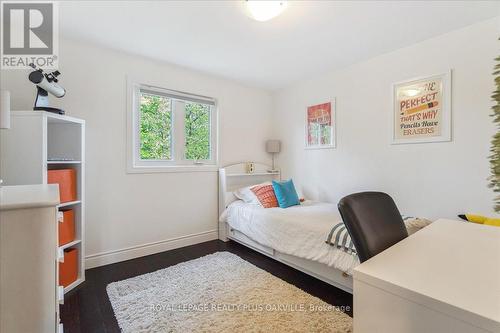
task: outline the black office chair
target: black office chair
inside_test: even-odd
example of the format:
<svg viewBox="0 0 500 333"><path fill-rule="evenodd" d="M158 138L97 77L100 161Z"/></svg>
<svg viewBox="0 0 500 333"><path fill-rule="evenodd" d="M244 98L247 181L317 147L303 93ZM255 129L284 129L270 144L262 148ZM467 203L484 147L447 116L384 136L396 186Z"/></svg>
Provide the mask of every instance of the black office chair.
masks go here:
<svg viewBox="0 0 500 333"><path fill-rule="evenodd" d="M379 192L362 192L349 195L341 199L338 204L338 208L344 222L353 242L361 262L363 262L367 260L395 244L408 236L408 234L400 213L394 201L388 194Z"/></svg>

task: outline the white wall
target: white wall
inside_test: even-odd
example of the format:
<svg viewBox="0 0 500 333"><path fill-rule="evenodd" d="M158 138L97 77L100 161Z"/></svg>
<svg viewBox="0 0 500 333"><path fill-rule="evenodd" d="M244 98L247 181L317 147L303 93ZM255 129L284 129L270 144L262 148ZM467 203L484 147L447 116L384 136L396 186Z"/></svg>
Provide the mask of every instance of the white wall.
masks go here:
<svg viewBox="0 0 500 333"><path fill-rule="evenodd" d="M87 123L87 195L86 254L93 257L97 254L118 253L100 256L87 263L94 265L138 255L161 251L175 246L217 238L217 195L218 185L216 172L137 174L126 174L126 74L141 82L176 90L218 98L220 129L220 164L251 160L270 163L270 158L264 151L264 142L270 136L271 96L267 91L245 87L236 83L177 67L83 43L66 40L60 40L60 59L61 83L67 90L67 94L62 100L51 99L53 105L63 107L69 115L86 119ZM28 71L12 70L1 70L1 88L11 90L13 110L31 110L35 95L35 88L27 79ZM121 252L119 250L157 242L161 243L153 246Z"/></svg>
<svg viewBox="0 0 500 333"><path fill-rule="evenodd" d="M492 214L492 191L487 188L489 143L494 132L491 116L491 94L493 90L493 59L499 55L499 17L407 47L352 66L341 71L322 74L312 77L277 93L274 100L275 110L273 125L277 132L275 136L283 140L283 151L279 155L279 163L285 176L292 177L306 197L336 203L345 195L355 192L367 190L384 191L392 195L402 212L406 214L435 218L440 217L456 217L457 213L472 212ZM390 145L392 103L391 98L391 84L397 82L428 74L440 73L452 68L452 73L453 142L403 145ZM337 148L332 150L304 150L304 119L306 106L327 101L334 97L337 102Z"/></svg>
<svg viewBox="0 0 500 333"><path fill-rule="evenodd" d="M490 117L493 58L500 54L498 47L499 20L490 20L373 59L336 72L318 75L274 94L274 112L270 93L174 66L84 43L62 40L60 54L61 83L69 93L61 100L52 99L53 105L65 108L68 114L87 119L87 206L86 251L93 259L87 263L94 265L160 251L185 244L216 238L217 218L217 174L213 172L146 174L126 174L126 74L146 83L217 98L219 103L220 129L220 164L250 160L270 163L263 146L266 138L274 137L283 139L283 150L277 159L286 176L293 177L298 187L307 197L336 203L343 196L356 191L371 190L386 191L392 195L403 213L431 217L452 217L461 212L491 213L493 193L487 187L489 142L495 130ZM391 83L439 71L453 69L452 87L453 109L453 142L404 145L390 145ZM304 112L307 105L326 101L333 97L337 99L337 148L332 150L304 150ZM12 92L12 107L16 110L32 109L35 89L27 79L27 71L2 70L0 86Z"/></svg>

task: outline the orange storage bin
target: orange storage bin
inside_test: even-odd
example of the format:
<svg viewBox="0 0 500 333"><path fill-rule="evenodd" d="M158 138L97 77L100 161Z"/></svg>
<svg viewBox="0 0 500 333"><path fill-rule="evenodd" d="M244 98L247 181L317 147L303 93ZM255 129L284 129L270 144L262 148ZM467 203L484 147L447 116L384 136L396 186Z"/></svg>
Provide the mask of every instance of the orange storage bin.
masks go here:
<svg viewBox="0 0 500 333"><path fill-rule="evenodd" d="M61 212L63 215L63 221L58 223L59 246L69 243L75 240L75 230L74 213L74 209L62 210Z"/></svg>
<svg viewBox="0 0 500 333"><path fill-rule="evenodd" d="M74 248L69 248L71 249L64 250L64 262L59 264L59 284L65 287L69 286L72 283L77 280L78 276L78 249Z"/></svg>
<svg viewBox="0 0 500 333"><path fill-rule="evenodd" d="M77 200L76 185L76 169L59 169L57 170L48 170L48 184L59 184L60 200L61 203L66 202L73 201Z"/></svg>

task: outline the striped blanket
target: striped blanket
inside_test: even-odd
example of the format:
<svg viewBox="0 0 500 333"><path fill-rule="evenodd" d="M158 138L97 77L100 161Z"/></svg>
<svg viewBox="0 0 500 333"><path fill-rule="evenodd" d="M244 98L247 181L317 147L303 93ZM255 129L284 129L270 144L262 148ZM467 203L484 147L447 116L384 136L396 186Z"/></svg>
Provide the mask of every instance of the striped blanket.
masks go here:
<svg viewBox="0 0 500 333"><path fill-rule="evenodd" d="M340 222L334 225L327 238L326 243L344 251L351 254L357 254L356 250L353 243L350 235L348 232L346 227L343 222ZM408 232L410 235L431 223L431 221L425 219L402 215L402 218L404 222Z"/></svg>

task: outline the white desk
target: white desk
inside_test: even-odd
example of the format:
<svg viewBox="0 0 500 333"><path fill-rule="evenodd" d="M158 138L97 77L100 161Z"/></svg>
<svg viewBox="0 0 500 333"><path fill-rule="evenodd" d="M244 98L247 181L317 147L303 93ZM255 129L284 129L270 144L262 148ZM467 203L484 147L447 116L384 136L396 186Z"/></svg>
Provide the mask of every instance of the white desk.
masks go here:
<svg viewBox="0 0 500 333"><path fill-rule="evenodd" d="M4 186L0 188L0 332L47 333L59 332L59 312L57 287L58 283L58 269L57 258L58 238L57 206L59 202L59 190L57 185L24 185L20 186Z"/></svg>
<svg viewBox="0 0 500 333"><path fill-rule="evenodd" d="M441 219L358 266L354 271L354 332L358 333L371 332L396 333L413 332L451 332L455 333L490 332L500 332L500 228L450 220Z"/></svg>

